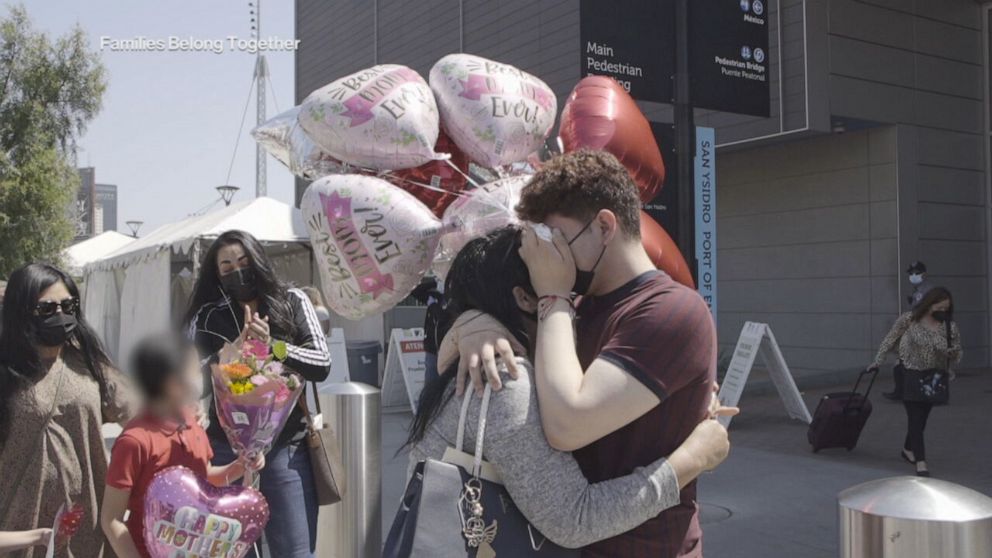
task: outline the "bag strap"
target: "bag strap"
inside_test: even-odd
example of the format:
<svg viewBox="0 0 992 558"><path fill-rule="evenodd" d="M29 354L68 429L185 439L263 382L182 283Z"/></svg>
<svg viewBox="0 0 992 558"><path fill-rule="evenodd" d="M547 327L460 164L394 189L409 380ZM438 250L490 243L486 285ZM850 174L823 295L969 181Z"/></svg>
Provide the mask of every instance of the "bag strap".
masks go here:
<svg viewBox="0 0 992 558"><path fill-rule="evenodd" d="M309 409L307 398L308 391L305 382L303 391L298 400L298 406L300 407L304 414L308 429L312 431L316 430L315 424L311 413ZM314 394L315 406L318 414L322 414L317 387L315 382L309 382L312 388Z"/></svg>
<svg viewBox="0 0 992 558"><path fill-rule="evenodd" d="M951 360L950 350L953 346L952 323L952 319L948 319L945 321L947 348L946 360L945 361L947 374L950 375L951 366L952 358Z"/></svg>
<svg viewBox="0 0 992 558"><path fill-rule="evenodd" d="M39 443L43 442L45 434L57 408L65 377L65 362L63 356L62 364L59 370L59 379L57 385L55 394L53 398L51 407L39 431L40 432ZM12 486L19 486L25 474L32 466L34 459L30 458L26 460L24 467L18 475L17 479ZM10 510L9 503L1 509ZM40 456L41 451L33 453ZM6 518L6 512L3 517Z"/></svg>
<svg viewBox="0 0 992 558"><path fill-rule="evenodd" d="M467 416L467 412L472 395L471 389L464 394L462 401L456 435L456 444L455 449L459 451L463 451L465 424Z"/></svg>
<svg viewBox="0 0 992 558"><path fill-rule="evenodd" d="M483 456L484 436L487 423L487 414L492 392L490 384L487 384L483 392L478 421L474 454L473 467L472 475L478 477L482 468ZM468 407L472 397L471 389L463 398L459 416L459 420L456 437L456 449L463 452L465 426L466 424Z"/></svg>

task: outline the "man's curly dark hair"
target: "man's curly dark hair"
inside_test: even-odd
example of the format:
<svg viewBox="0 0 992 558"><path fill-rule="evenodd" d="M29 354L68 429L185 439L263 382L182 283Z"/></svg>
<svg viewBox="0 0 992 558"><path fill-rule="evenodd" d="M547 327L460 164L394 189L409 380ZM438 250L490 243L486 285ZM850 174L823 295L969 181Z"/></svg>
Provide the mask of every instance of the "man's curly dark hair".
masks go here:
<svg viewBox="0 0 992 558"><path fill-rule="evenodd" d="M546 162L523 189L521 199L515 210L521 219L538 223L543 222L550 214L555 213L585 222L592 219L601 209L608 209L616 215L620 229L628 239L640 238L640 202L638 189L626 168L610 153L598 150L583 149L558 156Z"/></svg>

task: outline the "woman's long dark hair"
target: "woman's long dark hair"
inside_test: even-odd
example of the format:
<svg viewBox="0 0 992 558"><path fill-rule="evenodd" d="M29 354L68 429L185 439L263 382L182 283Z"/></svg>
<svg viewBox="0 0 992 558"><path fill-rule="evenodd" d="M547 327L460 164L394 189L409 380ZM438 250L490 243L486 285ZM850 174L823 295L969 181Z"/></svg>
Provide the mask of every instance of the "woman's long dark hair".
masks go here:
<svg viewBox="0 0 992 558"><path fill-rule="evenodd" d="M65 285L71 296L79 300L80 295L78 287L70 276L56 267L41 263L30 263L12 272L7 284L2 313L2 330L0 334L0 447L5 442L13 416L11 408L13 396L19 391L41 380L46 372L36 347L36 330L34 313L39 297L46 289L60 282ZM80 308L76 315L77 325L64 348L78 356L98 385L102 403L109 401L109 392L104 368L113 366L99 339L87 323Z"/></svg>
<svg viewBox="0 0 992 558"><path fill-rule="evenodd" d="M439 332L442 339L455 319L465 311L478 310L496 319L525 347L530 347L524 315L518 306L512 291L518 286L533 294L528 271L518 252L520 245L520 230L515 227L506 227L469 242L455 257L445 283L445 318ZM427 384L420 394L417 414L411 425L406 447L422 440L427 430L455 392L448 387L456 375L457 361L440 374L439 378Z"/></svg>
<svg viewBox="0 0 992 558"><path fill-rule="evenodd" d="M186 313L183 320L183 325L189 324L203 305L216 301L226 295L221 286L217 257L219 250L233 244L240 244L248 256L250 266L253 271L259 300L259 313L268 316L270 324L292 337L295 333L288 297L288 286L277 278L271 262L259 241L249 233L238 230L231 230L223 233L212 243L201 260L200 269ZM231 301L235 315L241 316L236 302L231 296Z"/></svg>
<svg viewBox="0 0 992 558"><path fill-rule="evenodd" d="M954 308L952 295L948 289L944 287L937 286L928 290L917 306L913 309L911 317L912 321L919 321L928 314L934 305L946 300L949 301L948 315L952 317Z"/></svg>

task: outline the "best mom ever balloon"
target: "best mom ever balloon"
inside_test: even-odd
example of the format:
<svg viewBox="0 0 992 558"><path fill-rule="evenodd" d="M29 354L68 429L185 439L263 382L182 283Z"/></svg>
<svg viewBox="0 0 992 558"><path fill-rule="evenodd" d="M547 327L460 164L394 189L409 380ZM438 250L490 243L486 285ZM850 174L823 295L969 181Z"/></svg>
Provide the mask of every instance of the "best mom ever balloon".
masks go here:
<svg viewBox="0 0 992 558"><path fill-rule="evenodd" d="M323 291L329 305L336 313L353 320L388 310L407 296L418 284L432 262L442 229L441 223L426 206L412 195L379 178L362 175L330 175L312 183L301 199L301 209L309 234L319 269Z"/></svg>
<svg viewBox="0 0 992 558"><path fill-rule="evenodd" d="M375 66L341 78L311 93L300 106L299 123L308 136L322 149L335 159L356 166L376 170L391 170L417 167L430 161L447 157L433 152L439 133L439 114L433 93L421 76L406 66L386 64Z"/></svg>
<svg viewBox="0 0 992 558"><path fill-rule="evenodd" d="M552 90L540 79L513 66L467 54L450 54L440 59L432 68L429 75L430 86L436 96L443 129L467 155L478 164L490 168L496 168L525 160L527 156L539 149L551 131L557 117L557 100Z"/></svg>

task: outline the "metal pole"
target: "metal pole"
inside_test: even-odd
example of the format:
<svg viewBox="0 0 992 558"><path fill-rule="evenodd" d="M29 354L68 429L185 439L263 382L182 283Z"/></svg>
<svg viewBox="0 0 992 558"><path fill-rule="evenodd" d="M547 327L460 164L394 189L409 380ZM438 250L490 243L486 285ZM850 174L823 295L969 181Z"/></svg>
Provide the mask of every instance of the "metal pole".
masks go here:
<svg viewBox="0 0 992 558"><path fill-rule="evenodd" d="M268 72L265 56L259 51L256 62L255 75L256 84L257 116L256 121L257 125L263 124L266 119L266 83ZM267 196L267 182L266 153L260 143L256 143L256 197ZM256 38L261 40L261 0L256 0Z"/></svg>
<svg viewBox="0 0 992 558"><path fill-rule="evenodd" d="M676 153L678 168L678 246L689 265L693 277L697 278L697 260L695 250L695 214L694 191L695 123L691 94L690 53L689 31L690 27L690 0L676 0L676 70L674 88L674 119L676 135Z"/></svg>
<svg viewBox="0 0 992 558"><path fill-rule="evenodd" d="M379 558L382 548L381 487L381 394L379 388L356 382L325 385L319 395L324 418L339 436L346 477L345 491L341 502L321 508L318 523L317 557L322 558Z"/></svg>

